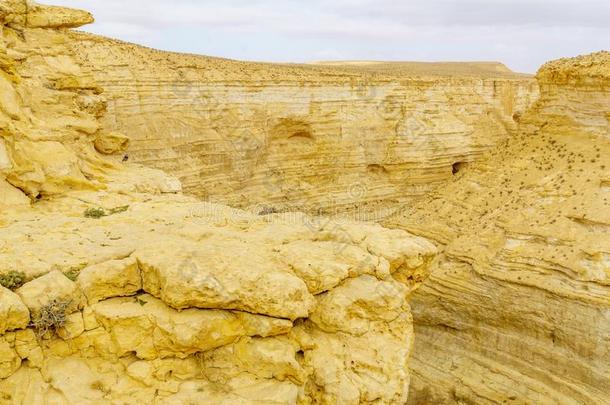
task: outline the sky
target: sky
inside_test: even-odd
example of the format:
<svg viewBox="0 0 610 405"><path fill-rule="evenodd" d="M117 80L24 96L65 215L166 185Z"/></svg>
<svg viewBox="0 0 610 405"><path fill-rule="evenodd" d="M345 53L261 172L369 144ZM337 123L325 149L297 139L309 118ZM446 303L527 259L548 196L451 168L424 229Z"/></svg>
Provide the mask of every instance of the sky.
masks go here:
<svg viewBox="0 0 610 405"><path fill-rule="evenodd" d="M42 3L85 9L95 14L96 22L83 30L159 49L244 60L279 62L304 62L324 60L443 61L500 61L517 72L534 73L545 61L603 50L610 50L610 0L332 0L69 0L43 0Z"/></svg>

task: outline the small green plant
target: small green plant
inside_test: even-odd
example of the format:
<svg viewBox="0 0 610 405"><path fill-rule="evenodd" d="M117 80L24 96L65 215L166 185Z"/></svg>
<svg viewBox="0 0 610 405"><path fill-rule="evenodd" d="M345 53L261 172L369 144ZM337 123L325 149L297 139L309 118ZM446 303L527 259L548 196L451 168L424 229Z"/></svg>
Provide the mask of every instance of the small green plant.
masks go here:
<svg viewBox="0 0 610 405"><path fill-rule="evenodd" d="M89 209L85 210L84 215L87 218L91 218L98 219L107 215L104 209L102 208L87 208Z"/></svg>
<svg viewBox="0 0 610 405"><path fill-rule="evenodd" d="M80 273L80 270L77 268L71 268L71 269L63 273L69 279L74 282L76 281Z"/></svg>
<svg viewBox="0 0 610 405"><path fill-rule="evenodd" d="M120 213L127 211L129 209L129 205L124 205L126 206L121 206L110 209L107 213L103 208L98 207L96 208L88 208L84 213L84 217L98 219L103 217Z"/></svg>
<svg viewBox="0 0 610 405"><path fill-rule="evenodd" d="M112 391L106 387L101 381L98 380L91 383L90 386L91 389L99 391L105 394L108 394Z"/></svg>
<svg viewBox="0 0 610 405"><path fill-rule="evenodd" d="M67 319L67 311L71 303L71 300L58 300L56 299L41 307L40 312L32 321L32 325L36 330L37 338L41 338L51 331L64 326Z"/></svg>
<svg viewBox="0 0 610 405"><path fill-rule="evenodd" d="M0 285L8 289L13 290L17 289L23 285L26 281L26 276L24 272L16 271L12 270L4 274L0 274Z"/></svg>
<svg viewBox="0 0 610 405"><path fill-rule="evenodd" d="M135 302L141 306L143 306L147 304L148 302L142 299L139 296L135 296L134 299Z"/></svg>

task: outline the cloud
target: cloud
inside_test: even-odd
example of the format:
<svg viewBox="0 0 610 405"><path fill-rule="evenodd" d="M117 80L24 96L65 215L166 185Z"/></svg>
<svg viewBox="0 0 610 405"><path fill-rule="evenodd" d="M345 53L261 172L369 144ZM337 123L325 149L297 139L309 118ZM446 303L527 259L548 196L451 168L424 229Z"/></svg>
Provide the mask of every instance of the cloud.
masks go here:
<svg viewBox="0 0 610 405"><path fill-rule="evenodd" d="M283 0L175 0L171 1L151 0L48 0L54 4L87 9L94 13L97 23L84 29L100 34L163 49L192 52L237 58L276 61L304 61L318 59L324 55L356 59L415 60L499 60L518 70L532 72L548 58L578 54L601 49L610 43L610 2L603 0L416 0L405 1L385 0Z"/></svg>
<svg viewBox="0 0 610 405"><path fill-rule="evenodd" d="M506 26L517 27L525 25L548 26L570 26L607 27L610 16L610 3L605 0L462 0L436 0L401 2L389 0L338 0L333 3L337 11L341 10L350 15L367 16L384 20L399 21L404 24L417 25L497 26Z"/></svg>

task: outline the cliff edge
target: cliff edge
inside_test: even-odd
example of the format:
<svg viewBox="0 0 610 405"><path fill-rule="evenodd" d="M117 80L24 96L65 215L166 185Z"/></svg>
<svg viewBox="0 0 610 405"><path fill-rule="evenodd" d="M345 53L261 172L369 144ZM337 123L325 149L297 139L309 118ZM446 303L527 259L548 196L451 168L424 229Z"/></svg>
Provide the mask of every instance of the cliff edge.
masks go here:
<svg viewBox="0 0 610 405"><path fill-rule="evenodd" d="M59 7L41 6L23 1L1 1L0 10L0 404L152 403L276 404L297 403L401 403L407 400L410 378L407 366L413 342L412 319L407 299L428 275L428 267L437 250L430 242L401 230L390 230L375 224L335 220L295 213L257 215L183 196L180 181L160 171L133 164L126 153L131 140L125 133L106 130L101 123L109 105L103 88L74 52L73 34L66 29L93 21L88 13Z"/></svg>
<svg viewBox="0 0 610 405"><path fill-rule="evenodd" d="M456 180L413 207L405 207L401 216L386 223L435 240L443 252L432 269L432 276L414 296L413 305L418 339L413 364L414 382L410 400L416 403L578 403L607 404L610 369L609 335L610 289L610 94L608 85L610 52L599 53L551 62L541 68L537 76L541 91L540 99L521 117L519 134L460 174Z"/></svg>

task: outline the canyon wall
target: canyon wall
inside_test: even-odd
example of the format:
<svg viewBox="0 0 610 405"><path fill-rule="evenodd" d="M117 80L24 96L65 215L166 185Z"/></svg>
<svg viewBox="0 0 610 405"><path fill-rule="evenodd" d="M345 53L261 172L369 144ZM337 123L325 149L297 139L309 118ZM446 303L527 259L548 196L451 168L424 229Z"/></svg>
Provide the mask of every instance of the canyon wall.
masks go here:
<svg viewBox="0 0 610 405"><path fill-rule="evenodd" d="M610 397L610 202L610 54L606 52L548 63L538 73L537 82L494 64L362 64L275 65L240 62L162 52L69 30L93 21L89 13L15 0L0 1L0 282L0 319L0 403L278 403L406 403L512 403L606 404ZM384 215L383 225L284 213L289 210ZM249 212L182 196L180 181L189 194L255 211Z"/></svg>
<svg viewBox="0 0 610 405"><path fill-rule="evenodd" d="M161 169L180 178L187 192L205 199L255 211L276 210L298 210L314 213L355 212L370 220L375 212L383 213L400 203L425 194L452 177L454 166L477 160L482 154L507 138L516 127L515 120L537 99L537 85L531 77L514 74L500 64L372 64L351 66L258 64L163 52L81 33L73 33L75 53L104 89L109 110L102 120L104 130L128 133L132 141L127 153L130 160Z"/></svg>
<svg viewBox="0 0 610 405"><path fill-rule="evenodd" d="M542 97L521 119L520 133L478 163L472 165L454 181L415 205L404 207L400 217L389 220L389 224L435 240L444 251L433 267L433 275L413 298L417 340L412 367L414 374L410 403L524 403L607 404L610 395L610 53L602 52L588 56L551 62L542 67L537 76Z"/></svg>
<svg viewBox="0 0 610 405"><path fill-rule="evenodd" d="M67 29L93 21L87 12L14 0L0 0L0 404L316 404L405 403L410 385L409 363L414 337L408 298L424 280L437 249L432 243L401 230L391 230L376 224L336 220L296 213L258 215L181 195L181 183L170 175L121 158L131 142L124 134L107 131L102 124L106 110L104 90L75 54L72 34Z"/></svg>

